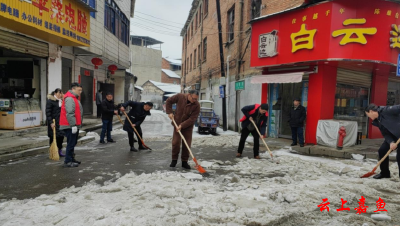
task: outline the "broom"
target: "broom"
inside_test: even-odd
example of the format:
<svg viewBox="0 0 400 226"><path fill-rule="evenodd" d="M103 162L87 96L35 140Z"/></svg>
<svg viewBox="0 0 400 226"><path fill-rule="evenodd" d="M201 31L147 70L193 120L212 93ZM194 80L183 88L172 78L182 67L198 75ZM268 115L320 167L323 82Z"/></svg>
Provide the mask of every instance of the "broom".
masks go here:
<svg viewBox="0 0 400 226"><path fill-rule="evenodd" d="M200 165L198 163L195 157L194 157L192 152L184 137L181 132L182 131L178 131L178 132L180 135L186 146L189 151L190 154L192 158L195 163L195 167L199 172L205 176L208 176L208 174L204 168ZM173 122L176 127L177 129L178 127L174 119L172 119Z"/></svg>
<svg viewBox="0 0 400 226"><path fill-rule="evenodd" d="M259 135L261 140L262 140L267 149L268 150L272 160L273 160L273 155L271 151L263 138L260 132L261 131L259 131L257 126L253 120L250 120L253 124Z"/></svg>
<svg viewBox="0 0 400 226"><path fill-rule="evenodd" d="M389 150L387 153L378 163L373 169L372 171L365 174L360 177L362 178L366 178L371 176L374 175L376 170L381 164L389 155L389 154L394 150L390 149ZM397 140L396 144L397 146L400 142L400 139L398 139L398 142Z"/></svg>
<svg viewBox="0 0 400 226"><path fill-rule="evenodd" d="M129 122L134 130L136 134L140 140L141 142L143 147L149 150L153 150L150 148L146 145L145 144L143 140L136 129L133 125L133 124L129 118L130 117L126 114L125 110L123 113L125 114L126 118ZM119 119L121 122L122 124L122 121L119 116L120 115L117 115Z"/></svg>
<svg viewBox="0 0 400 226"><path fill-rule="evenodd" d="M53 130L53 141L49 149L49 158L52 160L59 161L60 157L58 151L58 149L56 139L56 127L54 127ZM55 119L53 119L53 122L55 126Z"/></svg>

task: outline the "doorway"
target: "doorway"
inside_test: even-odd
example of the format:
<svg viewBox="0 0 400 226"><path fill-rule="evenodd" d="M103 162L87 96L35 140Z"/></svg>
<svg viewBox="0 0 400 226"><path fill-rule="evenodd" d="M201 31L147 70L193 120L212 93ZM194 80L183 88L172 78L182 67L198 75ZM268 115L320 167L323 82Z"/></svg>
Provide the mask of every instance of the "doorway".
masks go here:
<svg viewBox="0 0 400 226"><path fill-rule="evenodd" d="M279 93L280 93L279 97L281 98L281 115L279 128L279 137L287 138L291 138L291 128L289 124L290 115L292 108L293 104L293 100L296 98L301 98L302 94L302 83L288 83L286 84L280 84Z"/></svg>
<svg viewBox="0 0 400 226"><path fill-rule="evenodd" d="M66 58L62 58L62 86L61 88L64 93L68 92L70 89L72 77L72 60Z"/></svg>
<svg viewBox="0 0 400 226"><path fill-rule="evenodd" d="M82 87L81 102L83 109L85 115L92 115L93 113L93 79L94 71L82 68L81 69L80 71L81 75L81 83Z"/></svg>

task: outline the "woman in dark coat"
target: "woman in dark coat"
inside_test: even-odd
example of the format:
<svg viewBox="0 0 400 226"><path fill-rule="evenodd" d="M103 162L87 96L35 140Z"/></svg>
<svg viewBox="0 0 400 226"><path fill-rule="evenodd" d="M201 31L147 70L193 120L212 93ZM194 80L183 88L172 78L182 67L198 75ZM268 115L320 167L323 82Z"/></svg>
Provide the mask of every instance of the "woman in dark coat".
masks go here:
<svg viewBox="0 0 400 226"><path fill-rule="evenodd" d="M54 137L53 136L53 129L55 126L56 130L56 138L57 146L59 150L59 153L60 157L66 156L62 154L62 146L64 138L64 132L58 128L60 128L60 116L63 94L61 90L62 89L57 88L57 89L47 96L46 111L46 115L48 127L48 137L50 138L49 143L51 145L53 141ZM55 120L55 124L53 123L53 119Z"/></svg>

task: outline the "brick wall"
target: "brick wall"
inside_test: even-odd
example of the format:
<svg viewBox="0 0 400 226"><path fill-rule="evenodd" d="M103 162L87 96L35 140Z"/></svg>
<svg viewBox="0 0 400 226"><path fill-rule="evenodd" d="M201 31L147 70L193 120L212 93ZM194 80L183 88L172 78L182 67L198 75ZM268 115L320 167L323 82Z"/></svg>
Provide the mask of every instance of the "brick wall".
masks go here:
<svg viewBox="0 0 400 226"><path fill-rule="evenodd" d="M161 82L164 83L178 84L176 85L180 84L180 79L178 78L172 78L167 75L163 72L161 70Z"/></svg>
<svg viewBox="0 0 400 226"><path fill-rule="evenodd" d="M166 69L170 70L171 68L170 67L170 63L166 60L163 58L162 59L162 69Z"/></svg>
<svg viewBox="0 0 400 226"><path fill-rule="evenodd" d="M208 13L204 14L204 0L194 0L193 5L197 6L192 17L187 19L191 21L182 34L183 34L183 43L182 58L183 62L182 75L182 84L189 86L201 82L202 84L202 89L206 89L210 84L207 84L210 78L212 83L219 81L220 76L220 55L218 35L218 29L216 9L216 0L209 0ZM239 71L239 78L241 79L252 75L261 73L259 70L250 68L250 54L251 44L246 48L251 32L251 27L248 23L251 19L251 1L244 1L243 8L243 20L240 24L240 3L236 1L220 1L222 30L224 47L224 64L230 54L230 76L233 81L239 69L236 66L236 61L240 59L239 52L239 41L241 45L241 55L244 61ZM262 0L262 9L261 16L278 12L298 6L304 3L304 0ZM227 33L228 23L228 11L234 9L235 11L234 36L233 42L227 44L228 37ZM200 51L202 60L201 64L193 62L190 68L190 55L193 55L196 49L198 59L199 44L201 46ZM203 17L197 28L193 24L193 37L192 34L191 23L200 12L202 7ZM203 60L204 53L202 44L205 38L207 38L207 60Z"/></svg>

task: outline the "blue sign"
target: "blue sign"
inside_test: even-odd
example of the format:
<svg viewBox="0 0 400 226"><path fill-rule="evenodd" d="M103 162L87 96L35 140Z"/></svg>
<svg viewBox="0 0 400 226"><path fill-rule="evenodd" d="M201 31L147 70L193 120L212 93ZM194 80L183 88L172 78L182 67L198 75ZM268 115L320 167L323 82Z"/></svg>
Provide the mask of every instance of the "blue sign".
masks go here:
<svg viewBox="0 0 400 226"><path fill-rule="evenodd" d="M400 76L400 55L399 53L397 64L396 76Z"/></svg>
<svg viewBox="0 0 400 226"><path fill-rule="evenodd" d="M219 86L219 88L220 98L224 98L225 95L224 90L224 86Z"/></svg>

